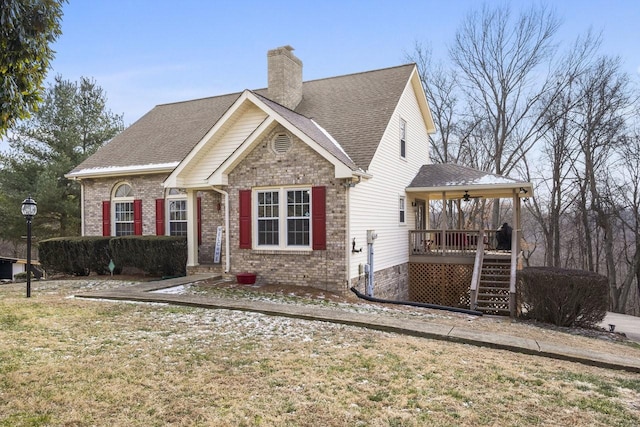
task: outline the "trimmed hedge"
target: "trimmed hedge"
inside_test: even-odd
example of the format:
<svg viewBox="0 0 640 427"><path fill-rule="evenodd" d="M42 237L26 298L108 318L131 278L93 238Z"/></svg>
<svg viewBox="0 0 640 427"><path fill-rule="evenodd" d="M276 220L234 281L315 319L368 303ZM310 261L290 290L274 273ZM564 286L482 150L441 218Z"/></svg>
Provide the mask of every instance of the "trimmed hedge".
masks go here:
<svg viewBox="0 0 640 427"><path fill-rule="evenodd" d="M51 273L55 272L79 276L84 276L89 275L92 271L98 274L107 274L109 271L108 266L110 259L109 245L110 237L103 237L68 237L54 238L41 241L38 244L39 261L45 270Z"/></svg>
<svg viewBox="0 0 640 427"><path fill-rule="evenodd" d="M109 273L109 264L112 259L116 267L114 272L119 273L124 267L132 267L137 268L150 275L166 275L177 276L186 275L187 246L185 237L156 236L92 237L68 237L48 239L38 242L39 260L44 269L50 273L55 272L79 276L85 276L93 272L101 275Z"/></svg>
<svg viewBox="0 0 640 427"><path fill-rule="evenodd" d="M186 237L158 236L126 236L110 238L109 246L115 264L124 267L133 267L138 268L151 275L180 276L186 274L187 251Z"/></svg>
<svg viewBox="0 0 640 427"><path fill-rule="evenodd" d="M608 305L608 281L606 277L596 273L582 270L573 270L549 267L528 267L518 272L518 296L523 308L522 317L562 326L594 327L604 319Z"/></svg>

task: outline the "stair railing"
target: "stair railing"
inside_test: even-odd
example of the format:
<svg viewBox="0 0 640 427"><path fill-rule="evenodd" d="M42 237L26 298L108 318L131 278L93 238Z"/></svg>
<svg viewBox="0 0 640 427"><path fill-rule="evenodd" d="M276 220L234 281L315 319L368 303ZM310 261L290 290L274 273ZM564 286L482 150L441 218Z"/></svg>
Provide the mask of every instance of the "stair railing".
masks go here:
<svg viewBox="0 0 640 427"><path fill-rule="evenodd" d="M484 230L480 229L477 244L474 264L471 283L470 292L470 309L474 310L477 309L478 289L481 275L484 253Z"/></svg>

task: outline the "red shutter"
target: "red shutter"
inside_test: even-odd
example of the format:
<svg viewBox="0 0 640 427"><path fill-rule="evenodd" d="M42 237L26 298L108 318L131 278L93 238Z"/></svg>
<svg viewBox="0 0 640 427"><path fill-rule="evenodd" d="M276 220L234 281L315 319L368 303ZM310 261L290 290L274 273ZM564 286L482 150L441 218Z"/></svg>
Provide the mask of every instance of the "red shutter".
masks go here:
<svg viewBox="0 0 640 427"><path fill-rule="evenodd" d="M240 249L251 249L252 245L251 232L251 190L239 190L239 245Z"/></svg>
<svg viewBox="0 0 640 427"><path fill-rule="evenodd" d="M326 250L326 187L323 186L319 187L312 187L312 250Z"/></svg>
<svg viewBox="0 0 640 427"><path fill-rule="evenodd" d="M165 235L166 230L165 225L165 199L156 199L156 235Z"/></svg>
<svg viewBox="0 0 640 427"><path fill-rule="evenodd" d="M111 215L110 201L102 201L102 226L103 236L111 236L111 230L110 213Z"/></svg>
<svg viewBox="0 0 640 427"><path fill-rule="evenodd" d="M202 225L201 216L202 218L201 211L201 205L202 205L201 201L201 197L197 197L197 223L198 241L198 245L201 245L202 241Z"/></svg>
<svg viewBox="0 0 640 427"><path fill-rule="evenodd" d="M142 200L138 199L134 200L133 204L134 210L134 234L137 235L142 235Z"/></svg>

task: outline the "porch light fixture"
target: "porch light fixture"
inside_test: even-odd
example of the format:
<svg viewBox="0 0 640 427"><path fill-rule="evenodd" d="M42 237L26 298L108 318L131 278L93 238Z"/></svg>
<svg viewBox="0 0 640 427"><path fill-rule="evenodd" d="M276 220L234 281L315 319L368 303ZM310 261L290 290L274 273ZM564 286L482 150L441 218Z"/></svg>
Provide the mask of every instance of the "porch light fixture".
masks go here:
<svg viewBox="0 0 640 427"><path fill-rule="evenodd" d="M37 203L30 196L22 202L21 208L21 212L25 219L27 223L27 269L26 273L27 293L27 298L31 297L31 245L32 241L31 230L31 223L33 218L37 212Z"/></svg>

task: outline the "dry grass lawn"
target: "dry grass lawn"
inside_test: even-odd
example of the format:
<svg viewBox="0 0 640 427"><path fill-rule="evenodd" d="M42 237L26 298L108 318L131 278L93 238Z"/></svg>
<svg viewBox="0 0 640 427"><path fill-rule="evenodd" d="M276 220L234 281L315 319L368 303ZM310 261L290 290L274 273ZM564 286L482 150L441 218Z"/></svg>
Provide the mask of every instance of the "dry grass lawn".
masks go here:
<svg viewBox="0 0 640 427"><path fill-rule="evenodd" d="M0 426L424 426L508 426L640 426L640 375L502 351L373 331L355 327L223 310L211 310L163 305L75 299L68 297L79 290L128 285L124 282L87 280L34 282L32 299L24 298L24 285L0 285ZM637 354L640 350L633 346L552 332L568 339L579 339ZM450 315L443 320L470 322ZM508 328L529 328L525 325L509 324Z"/></svg>

